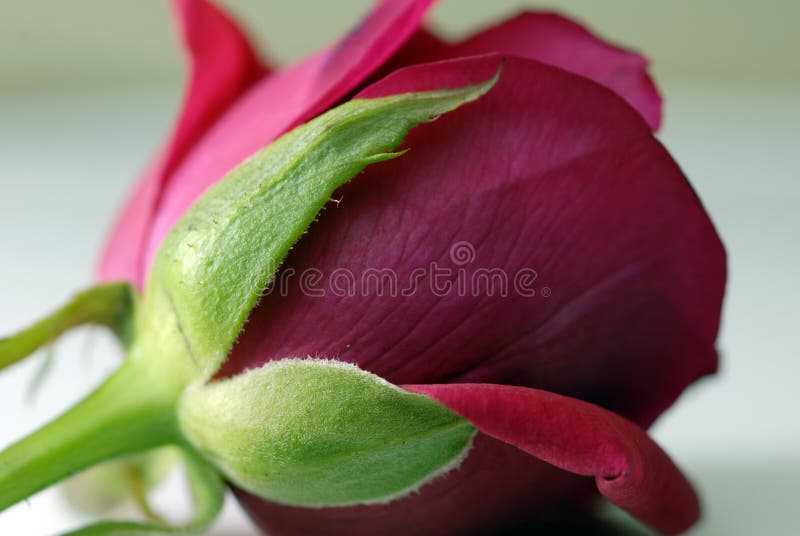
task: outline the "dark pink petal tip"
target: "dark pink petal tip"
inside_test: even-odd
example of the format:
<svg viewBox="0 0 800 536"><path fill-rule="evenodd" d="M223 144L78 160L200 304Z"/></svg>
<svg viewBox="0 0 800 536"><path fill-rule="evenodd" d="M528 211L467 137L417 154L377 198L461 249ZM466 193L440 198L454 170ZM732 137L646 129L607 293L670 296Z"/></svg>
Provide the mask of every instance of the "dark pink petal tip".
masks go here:
<svg viewBox="0 0 800 536"><path fill-rule="evenodd" d="M616 414L590 403L537 389L489 384L434 384L403 386L408 390L431 397L473 423L479 431L516 446L534 456L566 471L595 477L598 489L607 499L643 522L664 533L680 533L695 523L700 513L699 501L691 485L665 452L638 426Z"/></svg>
<svg viewBox="0 0 800 536"><path fill-rule="evenodd" d="M492 52L510 54L526 57L550 64L591 79L611 89L621 96L644 117L653 131L658 129L661 117L661 99L654 83L647 72L649 60L638 53L616 46L600 38L578 23L558 14L542 12L524 12L514 17L487 29L454 46L451 50L451 57L472 55Z"/></svg>
<svg viewBox="0 0 800 536"><path fill-rule="evenodd" d="M657 130L660 124L662 111L662 101L656 86L648 72L649 60L640 54L605 41L580 24L559 14L544 12L523 12L511 18L491 26L459 42L449 44L440 41L430 34L424 32L409 41L389 63L395 68L426 62L494 53L512 55L537 60L588 78L611 89L623 98L643 116L652 130Z"/></svg>

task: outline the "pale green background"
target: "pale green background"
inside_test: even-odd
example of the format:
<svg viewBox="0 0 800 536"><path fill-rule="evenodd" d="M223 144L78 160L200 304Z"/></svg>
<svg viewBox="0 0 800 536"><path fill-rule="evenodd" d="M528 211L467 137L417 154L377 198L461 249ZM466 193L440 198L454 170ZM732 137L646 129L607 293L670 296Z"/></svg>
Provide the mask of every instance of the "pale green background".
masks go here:
<svg viewBox="0 0 800 536"><path fill-rule="evenodd" d="M730 278L719 345L722 355L720 374L694 386L656 424L652 433L693 479L704 499L705 516L692 535L800 535L797 488L800 481L800 346L799 327L800 205L800 1L650 0L555 0L549 3L506 0L442 0L432 13L432 21L453 37L529 6L547 5L578 16L605 36L645 51L650 57L667 106L661 138L692 181L717 226L730 255ZM165 4L155 0L0 0L0 335L12 331L91 281L94 261L108 225L139 169L168 129L180 97L183 69ZM119 356L103 333L71 333L55 346L55 365L35 404L25 395L41 357L0 375L0 448L27 433L77 400L119 363ZM272 59L291 61L350 28L370 0L231 0L227 3L249 27ZM0 535L41 536L87 521L67 509L55 491L48 491L0 515ZM245 536L253 530L231 500L211 535ZM158 492L160 501L180 516L189 510L176 479Z"/></svg>
<svg viewBox="0 0 800 536"><path fill-rule="evenodd" d="M800 2L793 0L746 1L742 0L555 0L551 2L510 0L448 0L435 7L430 20L447 35L456 36L525 6L546 6L574 14L605 35L645 50L654 61L654 73L663 79L755 80L764 83L800 83ZM0 91L14 91L52 87L144 84L177 80L179 60L164 3L152 0L0 0ZM371 0L225 0L226 4L248 24L266 52L277 61L293 60L334 38L371 4Z"/></svg>

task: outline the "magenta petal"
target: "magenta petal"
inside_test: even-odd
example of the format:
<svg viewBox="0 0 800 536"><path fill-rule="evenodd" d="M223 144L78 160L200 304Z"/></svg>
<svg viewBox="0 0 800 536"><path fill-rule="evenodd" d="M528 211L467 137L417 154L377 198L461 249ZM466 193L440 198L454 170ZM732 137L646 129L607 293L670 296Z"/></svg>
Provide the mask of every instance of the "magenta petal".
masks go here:
<svg viewBox="0 0 800 536"><path fill-rule="evenodd" d="M725 253L710 221L684 176L638 114L613 92L585 78L531 60L490 56L409 67L390 76L362 93L373 96L460 85L485 79L505 64L498 84L478 101L411 131L407 155L372 167L336 195L342 200L325 211L286 259L275 286L254 311L221 375L228 375L275 358L310 355L350 361L395 383L479 382L531 386L591 401L647 426L691 381L716 369L715 341L725 278ZM481 291L436 293L426 278L404 295L416 269L429 269L433 262L471 282L478 270L496 268L507 274L510 288L506 296ZM367 271L387 269L395 274L399 289L379 291ZM524 270L535 270L534 297L515 292L513 279ZM355 292L344 294L332 286L350 273L358 280ZM452 253L459 243L474 250L467 263ZM323 274L311 292L301 274L312 275Z"/></svg>
<svg viewBox="0 0 800 536"><path fill-rule="evenodd" d="M246 37L231 19L217 7L204 0L174 0L185 42L191 56L192 75L180 121L174 134L171 160L164 171L169 174L202 134L241 94L266 72Z"/></svg>
<svg viewBox="0 0 800 536"><path fill-rule="evenodd" d="M647 71L649 60L639 54L611 44L598 37L576 22L553 13L524 12L510 19L488 28L463 41L449 45L436 39L432 34L425 32L411 40L392 59L390 64L396 68L426 62L492 53L520 56L541 61L589 78L612 89L640 112L654 131L658 129L661 118L661 100L656 86Z"/></svg>
<svg viewBox="0 0 800 536"><path fill-rule="evenodd" d="M102 281L127 280L141 287L143 282L141 256L146 236L165 183L179 162L208 128L234 100L266 72L245 36L228 16L213 4L205 0L174 0L173 6L190 62L191 73L182 108L169 140L158 156L143 175L118 220L101 258L98 277Z"/></svg>
<svg viewBox="0 0 800 536"><path fill-rule="evenodd" d="M338 43L287 69L276 73L255 86L235 104L194 148L176 171L166 188L148 242L145 265L149 265L162 240L179 218L204 191L242 161L290 129L327 109L355 88L399 48L417 28L432 0L382 0L355 29Z"/></svg>
<svg viewBox="0 0 800 536"><path fill-rule="evenodd" d="M436 385L408 385L403 388L433 398L468 420L481 432L516 446L528 453L560 468L581 475L594 476L599 490L609 500L643 522L662 532L673 534L687 529L699 518L700 506L692 487L663 450L640 428L631 422L603 408L578 400L535 389L485 384L440 384Z"/></svg>
<svg viewBox="0 0 800 536"><path fill-rule="evenodd" d="M589 78L612 89L641 113L653 130L657 130L661 119L661 99L654 83L647 72L649 61L639 54L613 45L599 38L577 23L557 14L526 12L477 34L451 48L447 56L452 58L493 52L529 57L562 68Z"/></svg>

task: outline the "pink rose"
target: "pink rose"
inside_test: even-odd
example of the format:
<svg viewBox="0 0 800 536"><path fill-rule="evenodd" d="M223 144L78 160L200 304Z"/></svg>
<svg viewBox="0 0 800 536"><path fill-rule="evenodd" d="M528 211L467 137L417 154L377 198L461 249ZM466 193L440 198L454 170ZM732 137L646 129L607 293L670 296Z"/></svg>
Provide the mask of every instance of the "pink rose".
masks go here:
<svg viewBox="0 0 800 536"><path fill-rule="evenodd" d="M725 251L701 203L672 158L652 134L660 122L661 102L644 57L604 42L573 21L548 13L525 13L452 44L419 26L431 0L383 0L347 37L298 63L275 71L265 66L232 20L206 0L178 0L174 3L192 68L183 106L168 141L140 180L105 249L99 271L100 281L128 281L141 291L163 239L205 190L251 155L289 131L343 101L462 86L486 80L503 67L497 86L476 102L414 129L406 139L407 155L371 166L344 187L285 259L272 286L254 310L217 378L229 377L290 356L309 356L346 361L407 390L428 396L469 421L478 431L471 449L458 466L417 490L381 504L314 508L279 504L235 488L235 493L257 524L271 534L481 534L548 516L555 508L580 506L598 492L659 532L685 531L699 516L698 500L690 484L645 431L692 381L717 369L715 345L726 276ZM378 284L346 293L332 274L349 274L343 284L361 283L366 272L386 269L402 287L388 296ZM402 288L433 263L445 273L441 289L427 279L407 293ZM320 273L313 290L297 274ZM455 288L461 276L471 283L464 289Z"/></svg>
<svg viewBox="0 0 800 536"><path fill-rule="evenodd" d="M105 251L99 274L103 280L127 279L141 285L161 240L199 195L243 159L297 125L355 94L368 97L462 85L484 79L505 63L498 86L477 103L415 130L406 143L413 149L401 159L372 167L341 191L342 203L324 213L285 262L284 269L351 270L388 267L404 275L434 260L447 261L454 240L474 245L476 258L465 268L500 267L509 273L532 267L552 295L546 298L415 295L401 299L306 295L295 279L287 295L266 297L254 312L222 374L226 376L289 355L327 356L351 362L396 384L429 395L470 420L481 432L462 467L410 496L385 505L314 509L283 506L238 493L253 518L272 534L406 534L438 534L488 530L536 516L584 490L587 476L594 476L602 494L659 530L672 533L689 527L699 515L694 492L644 430L695 379L716 370L715 341L725 280L725 252L702 206L676 164L651 133L660 122L661 102L642 56L605 43L574 22L550 13L524 13L452 45L419 25L431 1L383 1L343 40L292 66L273 71L262 66L242 32L221 11L204 1L182 0L175 4L191 60L191 76L180 117L164 150L140 182Z"/></svg>

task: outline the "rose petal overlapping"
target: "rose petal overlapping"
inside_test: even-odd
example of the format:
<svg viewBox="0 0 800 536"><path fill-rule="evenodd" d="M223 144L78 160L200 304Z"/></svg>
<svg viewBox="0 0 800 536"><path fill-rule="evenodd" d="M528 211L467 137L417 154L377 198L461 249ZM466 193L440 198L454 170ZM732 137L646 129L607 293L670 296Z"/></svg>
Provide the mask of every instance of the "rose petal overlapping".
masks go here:
<svg viewBox="0 0 800 536"><path fill-rule="evenodd" d="M553 293L549 296L438 295L423 288L409 296L383 299L372 295L313 297L293 283L285 295L271 295L258 305L220 375L230 375L285 356L308 355L344 360L434 399L471 421L481 431L465 464L412 496L389 504L312 511L267 503L240 493L255 518L276 533L325 533L360 518L356 534L379 527L400 533L413 510L422 534L485 528L518 521L581 493L585 475L595 476L601 494L658 530L677 533L692 524L700 512L694 492L666 454L643 431L693 380L716 369L715 343L725 280L725 251L698 198L669 154L652 135L661 119L661 102L643 56L606 43L576 23L549 13L525 13L454 44L419 26L431 1L384 0L348 36L297 64L273 72L262 65L244 35L223 12L205 0L175 1L192 68L184 104L170 139L140 181L104 251L99 274L101 281L126 280L141 288L160 242L194 201L231 168L284 133L352 95L370 97L464 85L486 79L502 65L504 71L495 89L476 103L414 130L406 141L411 150L403 158L375 165L341 190L341 203L324 212L285 261L282 269L360 272L371 267L392 269L401 278L432 261L451 263L449 248L456 240L473 244L477 256L466 270L495 266L509 273L529 267Z"/></svg>

